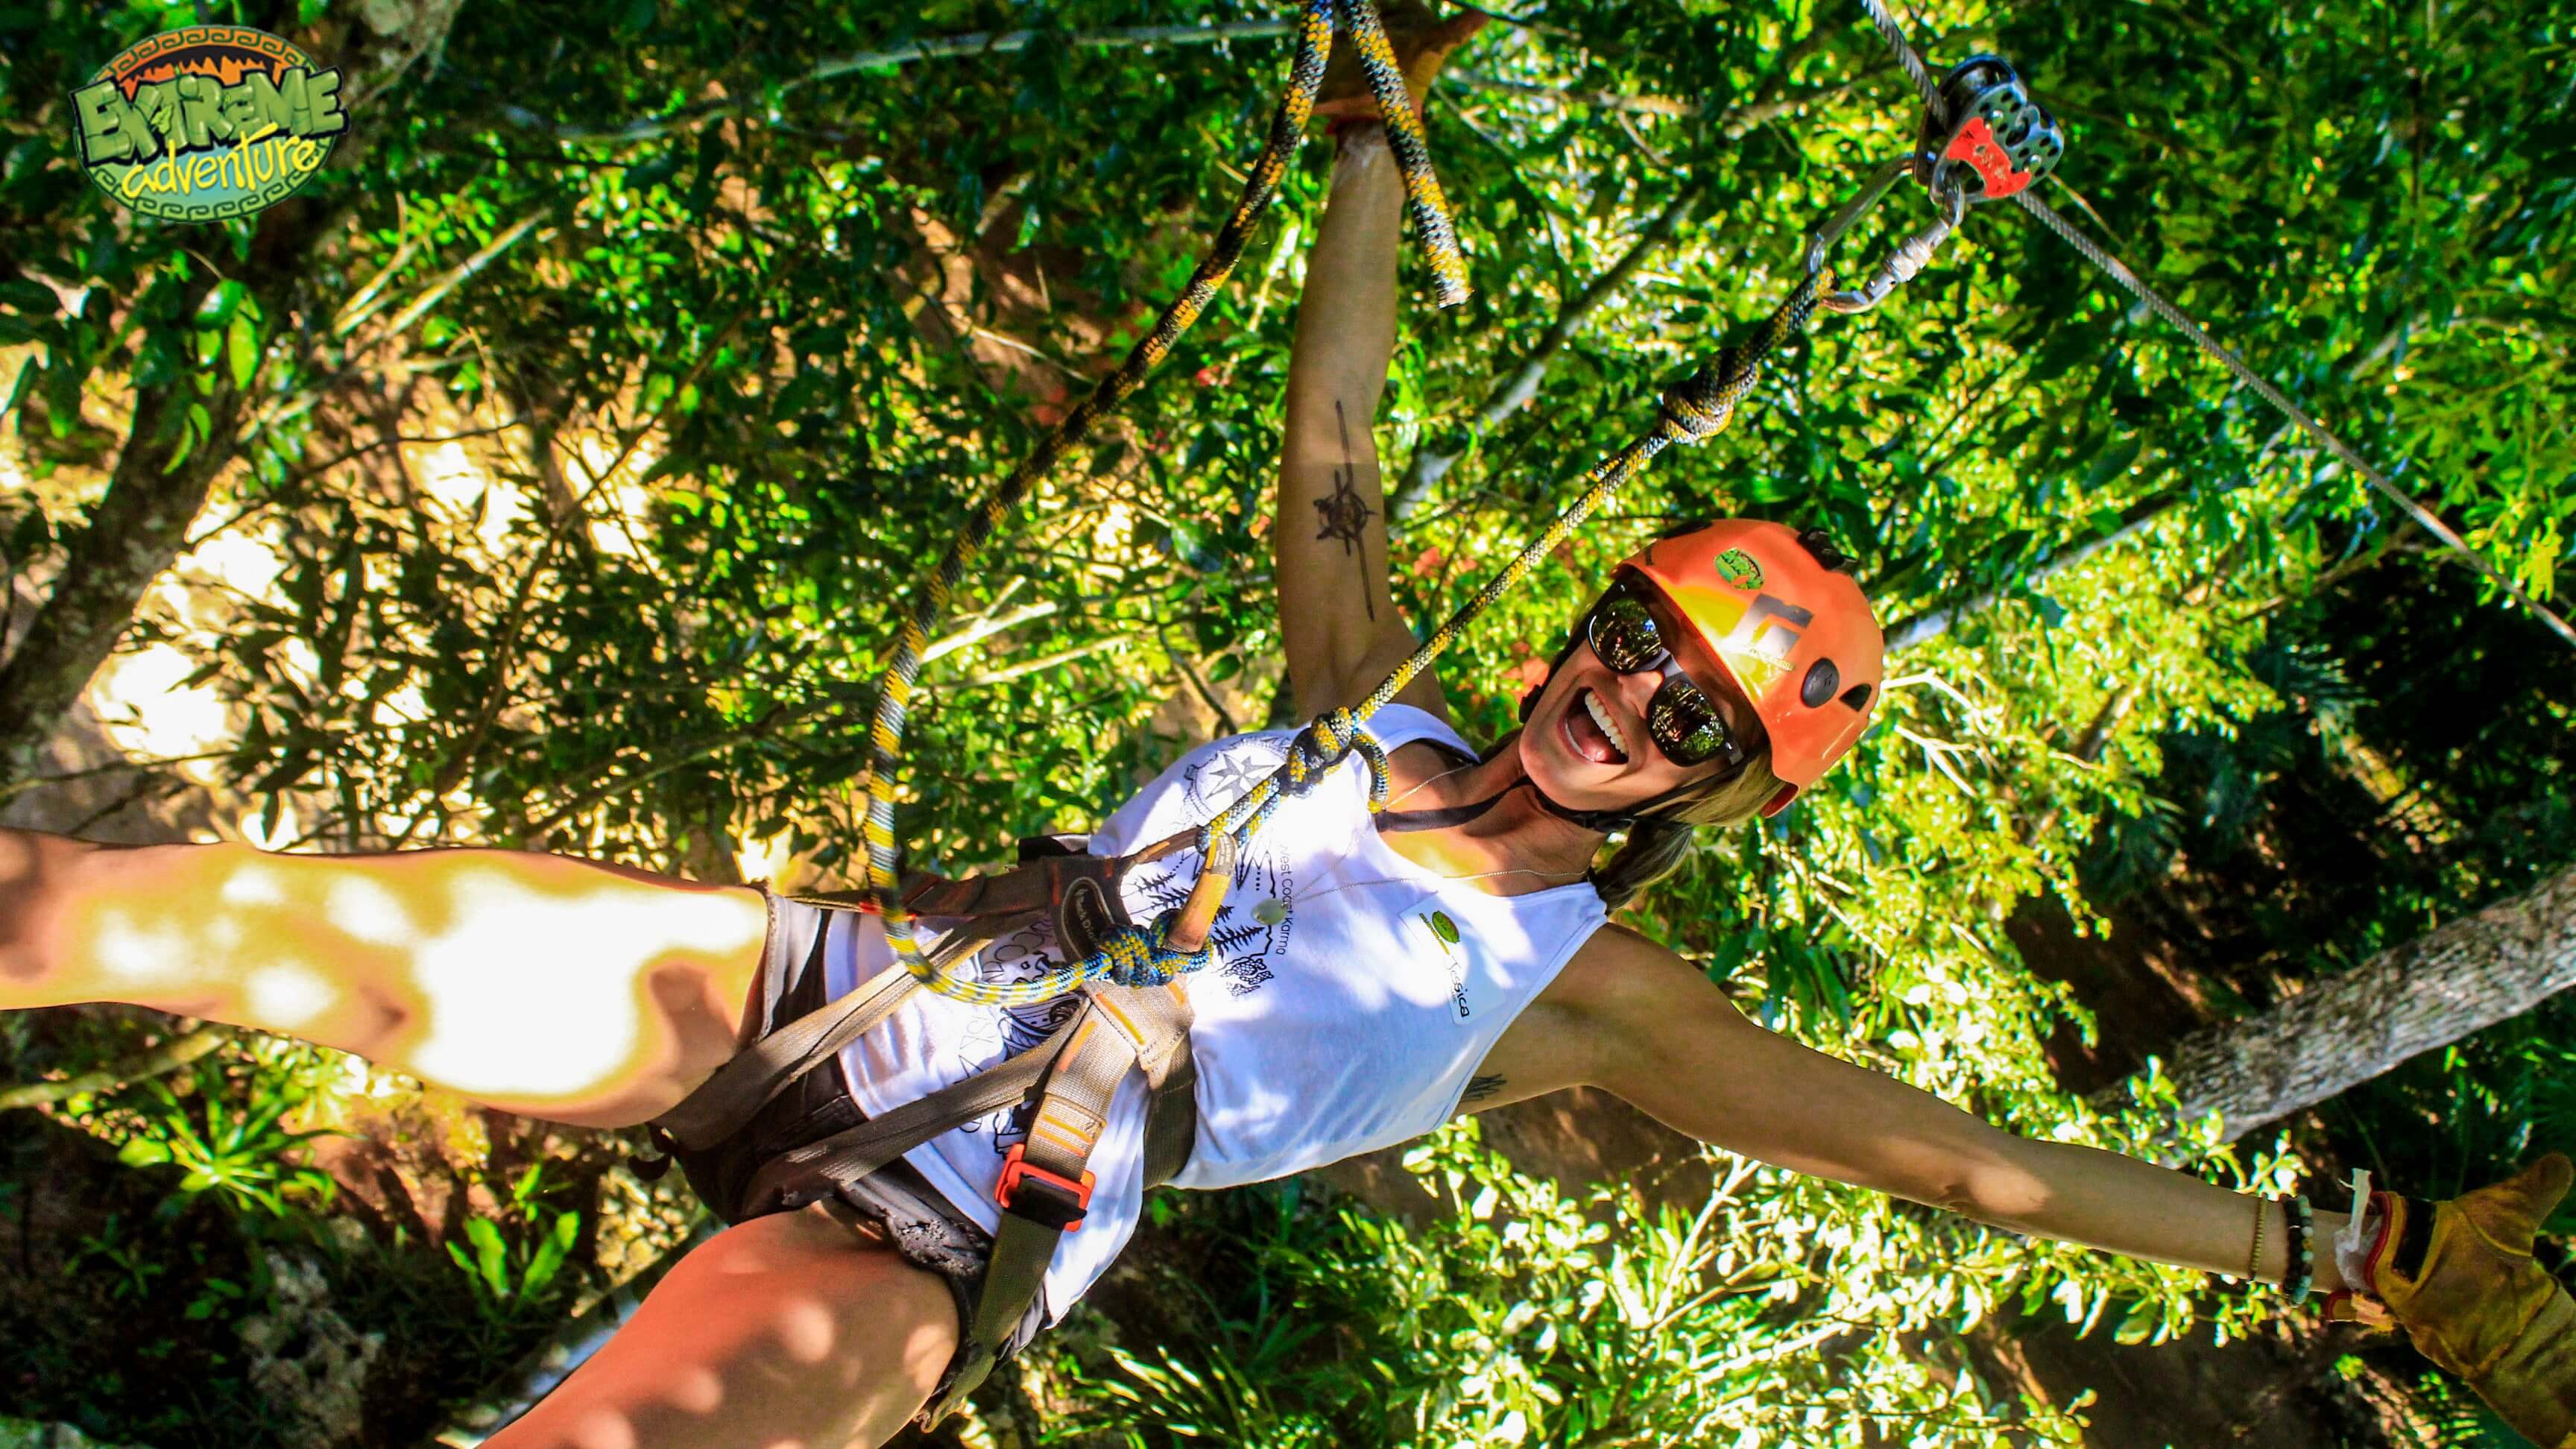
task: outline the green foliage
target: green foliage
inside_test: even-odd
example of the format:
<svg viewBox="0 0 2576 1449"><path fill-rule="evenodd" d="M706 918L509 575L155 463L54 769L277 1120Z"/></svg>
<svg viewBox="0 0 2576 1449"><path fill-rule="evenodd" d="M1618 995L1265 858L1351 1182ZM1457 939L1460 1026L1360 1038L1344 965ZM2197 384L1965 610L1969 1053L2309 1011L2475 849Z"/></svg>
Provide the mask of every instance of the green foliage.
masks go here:
<svg viewBox="0 0 2576 1449"><path fill-rule="evenodd" d="M819 873L850 869L870 670L919 577L979 496L1133 337L1229 204L1287 54L1283 41L1106 50L1059 39L1120 26L1271 18L1245 2L577 7L551 1L462 7L444 46L371 101L370 139L296 203L316 233L135 224L74 173L58 111L73 78L185 9L52 6L0 15L1 382L30 487L0 501L11 577L46 579L118 446L108 396L170 382L250 390L240 437L188 436L241 457L202 532L274 566L186 615L150 607L134 640L175 644L232 712L215 777L261 806L262 839L343 849L473 842L571 850L662 868L721 869L735 842L779 840ZM2572 798L2544 733L2564 726L2562 653L2488 636L2468 695L2421 691L2424 658L2501 617L2462 569L2423 565L2385 507L2013 213L1989 210L1880 312L1822 326L1773 371L1733 432L1666 459L1443 661L1462 723L1489 739L1606 566L1671 517L1725 510L1830 526L1893 622L1957 607L1949 632L1899 657L1873 737L1789 816L1718 839L1636 914L1770 1025L2034 1135L2120 1148L2162 1139L2172 1088L2150 1071L2115 1112L2066 1092L2044 1044L2090 1016L2024 966L2002 926L2013 902L2053 893L2081 923L2194 859L2248 871L2316 720L2416 779L2476 758L2448 819L2481 842L2471 863L2338 894L2322 876L2256 931L2291 967L2354 960L2564 857ZM2156 7L1974 1L1929 14L1943 61L1988 45L2011 52L2075 136L2056 197L2378 459L2536 594L2564 594L2576 437L2558 425L2576 244L2565 16L2550 7ZM1428 1161L1471 1213L1419 1234L1301 1211L1256 1261L1281 1304L1308 1295L1333 1331L1228 1301L1229 1357L1159 1343L1101 1382L1103 1422L1148 1435L1147 1405L1242 1443L1336 1433L1587 1435L1617 1420L1854 1443L1875 1414L1928 1442L1980 1442L2054 1419L1948 1386L1963 1324L2027 1306L2132 1340L2251 1329L2261 1310L2201 1303L2199 1277L1981 1233L1856 1190L1762 1173L1696 1231L1526 1185L1448 1142ZM1463 458L1398 526L1389 562L1409 618L1443 617L1683 373L1785 288L1804 233L1912 129L1904 87L1855 13L1794 5L1555 0L1474 43L1438 95L1427 119L1479 289L1456 313L1409 310L1381 437L1392 472L1426 444ZM1207 682L1243 728L1263 723L1278 664L1264 525L1293 302L1325 175L1317 147L1180 357L966 579L910 729L905 834L921 865L974 865L1028 830L1083 827L1184 743L1167 704ZM388 1322L444 1291L458 1337L535 1321L563 1289L565 1221L524 1179L502 1214L379 1302ZM173 1094L135 1135L249 1223L298 1207L288 1136ZM1476 423L1501 376L1668 207L1676 235L1574 331L1534 405ZM2556 1109L2508 1080L2548 1059L2464 1046L2495 1106L2465 1113L2459 1145L2385 1144L2470 1161ZM807 78L818 59L1016 25L1048 33L1028 49ZM2326 654L2273 618L2341 570L2379 582L2314 634L2389 646ZM1903 196L1846 244L1858 267L1923 214ZM1742 1272L1758 1286L1661 1320L1681 1282ZM2185 1132L2196 1171L2277 1181L2297 1164L2236 1161ZM1659 118L1564 97L1663 96L1696 112ZM1728 121L1755 100L1795 102L1763 125ZM1826 1331L1809 1354L1737 1359Z"/></svg>
<svg viewBox="0 0 2576 1449"><path fill-rule="evenodd" d="M303 1079L313 1054L290 1043L275 1042L246 1080L204 1060L191 1064L193 1092L184 1098L160 1079L144 1083L137 1124L120 1149L119 1160L132 1167L178 1166L183 1173L171 1191L177 1204L211 1190L229 1209L257 1208L276 1218L287 1215L289 1198L326 1207L336 1187L328 1174L291 1160L297 1146L326 1132L288 1130L280 1120L306 1100L311 1090Z"/></svg>
<svg viewBox="0 0 2576 1449"><path fill-rule="evenodd" d="M1733 1160L1703 1211L1638 1219L1620 1189L1572 1193L1517 1172L1481 1146L1472 1120L1427 1140L1405 1159L1454 1211L1418 1230L1347 1205L1327 1211L1287 1184L1180 1209L1182 1252L1214 1252L1213 1272L1169 1269L1153 1278L1191 1304L1149 1355L1112 1347L1105 1366L1060 1353L1050 1370L1083 1386L1088 1406L1060 1426L1063 1436L1111 1433L1138 1447L1190 1440L1268 1445L1444 1446L1462 1444L1877 1444L1894 1425L1945 1443L2078 1444L2081 1404L2061 1412L1996 1393L1951 1344L1925 1341L1921 1330L1957 1310L1958 1299L1915 1294L1893 1313L1841 1280L1867 1270L1882 1248L1876 1233L1849 1221L1810 1231L1769 1202L1773 1175Z"/></svg>
<svg viewBox="0 0 2576 1449"><path fill-rule="evenodd" d="M543 1163L530 1167L514 1185L503 1217L469 1217L464 1226L465 1243L448 1242L447 1253L471 1283L476 1308L497 1327L558 1307L564 1295L558 1276L582 1229L580 1211L541 1202Z"/></svg>

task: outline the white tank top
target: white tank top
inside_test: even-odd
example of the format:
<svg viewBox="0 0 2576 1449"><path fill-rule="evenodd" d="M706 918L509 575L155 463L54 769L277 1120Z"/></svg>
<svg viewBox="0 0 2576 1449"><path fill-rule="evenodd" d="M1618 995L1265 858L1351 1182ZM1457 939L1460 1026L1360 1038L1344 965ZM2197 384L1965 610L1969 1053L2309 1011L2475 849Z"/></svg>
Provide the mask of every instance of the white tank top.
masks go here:
<svg viewBox="0 0 2576 1449"><path fill-rule="evenodd" d="M1212 937L1220 959L1189 982L1198 1120L1194 1151L1177 1185L1212 1189L1278 1177L1420 1136L1453 1116L1479 1062L1606 916L1586 880L1507 898L1440 875L1394 852L1380 836L1367 809L1366 767L1354 760L1279 808L1250 843ZM854 1098L872 1118L1039 1042L1073 1009L1067 1001L1013 1010L969 1005L922 991L841 1054ZM1282 762L1294 729L1235 736L1195 749L1158 777L1090 837L1095 854L1120 854L1210 819ZM1086 1221L1062 1240L1045 1283L1049 1323L1056 1321L1115 1259L1142 1210L1142 1077L1133 1074L1119 1091L1091 1164L1097 1182ZM906 1158L967 1217L994 1231L1001 1212L992 1197L1005 1152L1024 1132L1021 1109L997 1113L917 1147ZM837 916L827 957L827 986L837 996L892 963L878 919L853 913ZM1040 923L991 944L960 969L997 983L1030 979L1051 967L1052 924ZM1190 849L1128 875L1123 894L1134 919L1146 923L1184 898L1199 855ZM1387 749L1425 739L1465 750L1457 732L1421 710L1389 704L1371 722Z"/></svg>

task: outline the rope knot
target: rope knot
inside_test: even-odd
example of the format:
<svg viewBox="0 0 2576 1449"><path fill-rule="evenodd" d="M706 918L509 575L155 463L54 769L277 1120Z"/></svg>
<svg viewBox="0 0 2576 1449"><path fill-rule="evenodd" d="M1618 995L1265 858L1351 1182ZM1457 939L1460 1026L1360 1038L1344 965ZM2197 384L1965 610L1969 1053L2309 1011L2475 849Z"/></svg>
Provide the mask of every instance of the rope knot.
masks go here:
<svg viewBox="0 0 2576 1449"><path fill-rule="evenodd" d="M1660 431L1675 442L1696 443L1724 429L1734 408L1728 388L1740 364L1738 349L1727 346L1714 367L1705 367L1667 390L1659 397Z"/></svg>
<svg viewBox="0 0 2576 1449"><path fill-rule="evenodd" d="M1204 944L1195 952L1174 951L1167 944L1168 932L1180 913L1176 909L1159 916L1149 931L1129 925L1106 936L1100 950L1085 960L1080 969L1085 980L1105 979L1124 987L1149 988L1164 986L1177 976L1202 971L1216 959L1213 944Z"/></svg>
<svg viewBox="0 0 2576 1449"><path fill-rule="evenodd" d="M1346 706L1315 717L1292 741L1288 757L1284 763L1283 793L1303 796L1310 791L1314 783L1349 756L1368 736L1360 717Z"/></svg>

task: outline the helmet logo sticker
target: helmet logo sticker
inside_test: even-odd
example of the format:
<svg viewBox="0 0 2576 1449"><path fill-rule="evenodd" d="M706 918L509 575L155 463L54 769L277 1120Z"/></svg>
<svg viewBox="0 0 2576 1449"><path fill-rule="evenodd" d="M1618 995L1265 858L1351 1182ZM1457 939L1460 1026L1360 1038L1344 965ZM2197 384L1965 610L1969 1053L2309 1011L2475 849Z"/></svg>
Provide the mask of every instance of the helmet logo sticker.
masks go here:
<svg viewBox="0 0 2576 1449"><path fill-rule="evenodd" d="M1784 603L1774 596L1764 594L1756 597L1726 639L1728 645L1761 655L1785 666L1789 661L1803 632L1813 621L1813 611Z"/></svg>
<svg viewBox="0 0 2576 1449"><path fill-rule="evenodd" d="M1730 548L1718 555L1714 562L1715 571L1727 582L1740 588L1759 590L1763 584L1764 576L1758 563L1741 548Z"/></svg>

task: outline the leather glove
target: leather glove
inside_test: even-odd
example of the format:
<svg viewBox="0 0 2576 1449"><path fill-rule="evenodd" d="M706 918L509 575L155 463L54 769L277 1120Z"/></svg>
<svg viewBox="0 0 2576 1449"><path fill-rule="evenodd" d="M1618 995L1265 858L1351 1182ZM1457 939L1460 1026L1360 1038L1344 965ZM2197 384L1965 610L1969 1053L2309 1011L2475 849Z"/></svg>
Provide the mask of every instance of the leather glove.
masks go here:
<svg viewBox="0 0 2576 1449"><path fill-rule="evenodd" d="M2534 1233L2576 1181L2576 1164L2554 1152L2509 1179L2455 1199L2429 1204L2385 1193L2373 1196L2388 1217L2367 1259L2366 1282L2425 1356L2465 1380L2500 1417L2544 1449L2576 1449L2576 1299L2531 1255Z"/></svg>
<svg viewBox="0 0 2576 1449"><path fill-rule="evenodd" d="M1381 8L1381 16L1417 115L1448 54L1486 25L1486 16L1468 13L1441 23L1429 7L1418 0L1398 0ZM1313 114L1323 119L1370 119L1379 116L1377 103L1357 58L1357 42L1347 34L1338 34Z"/></svg>

